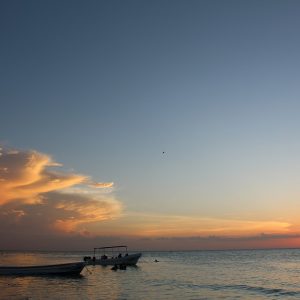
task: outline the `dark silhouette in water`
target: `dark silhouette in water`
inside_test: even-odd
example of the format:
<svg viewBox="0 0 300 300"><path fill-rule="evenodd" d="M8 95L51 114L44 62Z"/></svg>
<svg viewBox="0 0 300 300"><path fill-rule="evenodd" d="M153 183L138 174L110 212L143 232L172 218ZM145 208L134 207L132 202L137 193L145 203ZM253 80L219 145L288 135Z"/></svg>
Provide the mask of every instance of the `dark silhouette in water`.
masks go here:
<svg viewBox="0 0 300 300"><path fill-rule="evenodd" d="M91 256L84 256L84 260L85 262L89 260L91 260Z"/></svg>
<svg viewBox="0 0 300 300"><path fill-rule="evenodd" d="M117 271L118 267L119 266L115 265L111 268L111 270L116 271Z"/></svg>
<svg viewBox="0 0 300 300"><path fill-rule="evenodd" d="M119 265L115 264L111 269L111 270L116 271L119 269L122 270L126 270L127 266L125 264L121 264Z"/></svg>

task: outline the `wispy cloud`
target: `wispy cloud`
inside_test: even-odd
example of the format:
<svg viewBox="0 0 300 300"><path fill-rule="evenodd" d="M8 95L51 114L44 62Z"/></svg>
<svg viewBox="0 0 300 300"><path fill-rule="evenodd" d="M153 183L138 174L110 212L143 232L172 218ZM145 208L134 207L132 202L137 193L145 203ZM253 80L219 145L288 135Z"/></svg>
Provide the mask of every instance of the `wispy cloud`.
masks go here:
<svg viewBox="0 0 300 300"><path fill-rule="evenodd" d="M179 237L197 236L218 235L222 236L237 235L253 235L261 232L276 233L285 233L290 232L290 223L282 221L266 220L262 221L252 220L227 219L223 218L201 217L184 216L135 212L127 212L122 218L118 220L119 228L124 234L129 233L135 236L154 237L159 237L166 236L170 237L174 236ZM131 221L129 220L134 220L134 227ZM112 225L111 230L114 228Z"/></svg>
<svg viewBox="0 0 300 300"><path fill-rule="evenodd" d="M112 188L114 184L113 182L90 182L89 185L90 187L97 188Z"/></svg>

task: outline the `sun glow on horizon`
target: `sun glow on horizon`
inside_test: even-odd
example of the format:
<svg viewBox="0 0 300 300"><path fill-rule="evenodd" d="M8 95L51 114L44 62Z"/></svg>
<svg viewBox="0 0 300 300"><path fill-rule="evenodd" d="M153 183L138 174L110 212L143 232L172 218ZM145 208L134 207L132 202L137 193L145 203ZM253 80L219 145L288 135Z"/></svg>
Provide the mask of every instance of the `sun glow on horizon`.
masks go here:
<svg viewBox="0 0 300 300"><path fill-rule="evenodd" d="M299 226L295 223L289 221L236 219L171 215L158 213L134 212L126 209L124 204L113 195L113 182L94 182L88 176L61 172L51 169L51 167L62 167L49 156L36 151L8 150L1 147L0 164L0 186L2 193L0 205L0 218L3 231L18 230L27 236L38 233L60 235L73 237L77 235L92 239L99 237L124 238L133 241L152 240L159 248L164 243L169 243L170 247L175 247L184 240L192 249L197 246L221 248L230 245L237 247L251 243L255 245L277 245L280 240L286 245L298 244L297 234Z"/></svg>

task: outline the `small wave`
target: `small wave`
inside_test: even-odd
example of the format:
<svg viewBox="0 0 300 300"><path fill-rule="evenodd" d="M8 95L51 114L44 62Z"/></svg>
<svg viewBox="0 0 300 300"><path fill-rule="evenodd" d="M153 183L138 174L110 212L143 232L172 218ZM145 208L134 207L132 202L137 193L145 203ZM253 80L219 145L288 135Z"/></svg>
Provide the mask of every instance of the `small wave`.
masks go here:
<svg viewBox="0 0 300 300"><path fill-rule="evenodd" d="M271 294L275 294L283 296L293 296L300 295L300 292L298 291L292 291L279 288L269 288L256 286L240 285L227 285L229 286L224 286L224 288L237 289L241 289L256 292L271 295Z"/></svg>
<svg viewBox="0 0 300 300"><path fill-rule="evenodd" d="M241 290L258 293L261 294L279 296L300 296L300 291L294 291L278 288L271 288L256 286L252 286L239 284L235 285L208 285L186 284L181 284L181 286L183 286L194 289L200 288L201 289L208 289L216 291L225 290Z"/></svg>

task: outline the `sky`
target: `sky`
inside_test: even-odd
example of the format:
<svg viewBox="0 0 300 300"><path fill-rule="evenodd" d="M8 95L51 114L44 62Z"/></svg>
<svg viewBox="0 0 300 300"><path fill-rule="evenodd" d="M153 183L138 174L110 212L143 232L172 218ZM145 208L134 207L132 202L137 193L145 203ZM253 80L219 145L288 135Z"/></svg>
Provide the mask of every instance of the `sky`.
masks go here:
<svg viewBox="0 0 300 300"><path fill-rule="evenodd" d="M124 242L132 249L153 250L239 249L300 247L300 139L300 88L300 2L295 0L236 0L170 1L164 0L114 1L37 1L5 0L0 3L0 222L0 249L27 250L82 250Z"/></svg>

